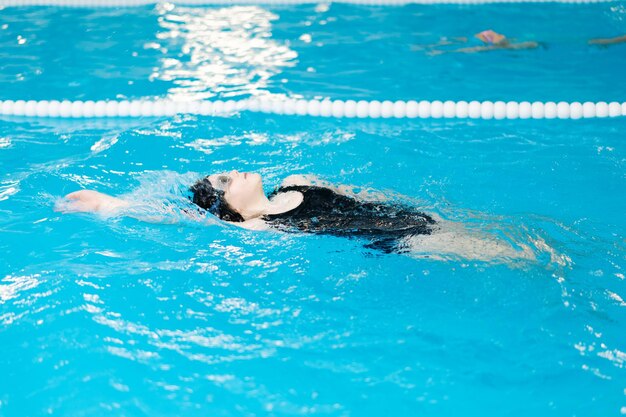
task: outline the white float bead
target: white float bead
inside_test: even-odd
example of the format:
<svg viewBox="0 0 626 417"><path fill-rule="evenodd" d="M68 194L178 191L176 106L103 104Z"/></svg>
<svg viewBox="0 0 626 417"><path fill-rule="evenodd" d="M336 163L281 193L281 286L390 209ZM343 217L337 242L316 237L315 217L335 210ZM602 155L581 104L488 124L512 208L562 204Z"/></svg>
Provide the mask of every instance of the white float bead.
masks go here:
<svg viewBox="0 0 626 417"><path fill-rule="evenodd" d="M177 103L171 100L165 100L163 104L163 114L166 116L172 116L176 115L177 111Z"/></svg>
<svg viewBox="0 0 626 417"><path fill-rule="evenodd" d="M239 101L236 107L239 112L248 110L249 105L249 101L248 99L244 99L244 100Z"/></svg>
<svg viewBox="0 0 626 417"><path fill-rule="evenodd" d="M544 117L547 119L553 119L557 117L557 104L554 102L546 102L543 107Z"/></svg>
<svg viewBox="0 0 626 417"><path fill-rule="evenodd" d="M616 117L621 115L621 107L620 103L616 102L612 102L608 104L609 110L609 117Z"/></svg>
<svg viewBox="0 0 626 417"><path fill-rule="evenodd" d="M492 119L494 115L494 107L493 102L489 101L485 101L481 103L481 118L484 119Z"/></svg>
<svg viewBox="0 0 626 417"><path fill-rule="evenodd" d="M129 112L129 116L132 117L139 117L141 114L141 107L142 103L140 101L134 100L130 102ZM95 111L95 105L94 107L94 113Z"/></svg>
<svg viewBox="0 0 626 417"><path fill-rule="evenodd" d="M583 107L581 103L577 102L574 102L570 104L570 118L573 119L579 119L583 117Z"/></svg>
<svg viewBox="0 0 626 417"><path fill-rule="evenodd" d="M284 114L288 115L292 115L295 114L296 110L296 101L292 99L287 99L284 103Z"/></svg>
<svg viewBox="0 0 626 417"><path fill-rule="evenodd" d="M187 114L187 110L189 109L189 103L185 101L176 101L172 102L173 109L173 113L176 114Z"/></svg>
<svg viewBox="0 0 626 417"><path fill-rule="evenodd" d="M353 118L356 116L357 110L357 105L356 101L352 100L348 100L345 102L344 109L344 116L349 118Z"/></svg>
<svg viewBox="0 0 626 417"><path fill-rule="evenodd" d="M183 115L183 114L187 114L189 109L189 102L183 101L179 102L175 103L176 110L176 114ZM159 115L161 114L157 114L155 110L154 115Z"/></svg>
<svg viewBox="0 0 626 417"><path fill-rule="evenodd" d="M493 110L493 117L498 120L505 119L507 114L506 109L507 111L506 104L506 103L502 101L497 101L494 103Z"/></svg>
<svg viewBox="0 0 626 417"><path fill-rule="evenodd" d="M468 117L469 111L469 103L465 101L460 101L456 103L455 108L455 117L464 119Z"/></svg>
<svg viewBox="0 0 626 417"><path fill-rule="evenodd" d="M310 116L319 116L320 110L320 102L317 100L310 100L308 103L307 107L307 111Z"/></svg>
<svg viewBox="0 0 626 417"><path fill-rule="evenodd" d="M32 100L29 100L25 102L24 109L24 116L31 117L35 116L36 114L36 101Z"/></svg>
<svg viewBox="0 0 626 417"><path fill-rule="evenodd" d="M130 105L129 101L125 100L123 100L119 102L118 107L118 116L121 117L128 117L129 115L129 109Z"/></svg>
<svg viewBox="0 0 626 417"><path fill-rule="evenodd" d="M570 117L570 104L566 102L559 102L557 105L557 114L558 118L562 119L566 119Z"/></svg>
<svg viewBox="0 0 626 417"><path fill-rule="evenodd" d="M60 102L57 100L51 100L48 105L48 113L49 117L58 117L59 115Z"/></svg>
<svg viewBox="0 0 626 417"><path fill-rule="evenodd" d="M381 104L378 100L374 100L369 103L368 113L370 118L379 118L381 114Z"/></svg>
<svg viewBox="0 0 626 417"><path fill-rule="evenodd" d="M36 115L36 107L37 103L33 100L30 100L25 103L24 110L24 115L28 117L32 117Z"/></svg>
<svg viewBox="0 0 626 417"><path fill-rule="evenodd" d="M243 100L235 101L235 111L238 112L246 111L248 108L248 101L250 100L244 99ZM294 102L294 107L295 105L295 100L291 100ZM198 103L199 106L202 103Z"/></svg>
<svg viewBox="0 0 626 417"><path fill-rule="evenodd" d="M431 115L431 104L429 101L423 100L419 102L418 107L418 116L421 118L429 118Z"/></svg>
<svg viewBox="0 0 626 417"><path fill-rule="evenodd" d="M583 103L583 117L586 118L591 118L595 116L596 114L596 108L595 103L591 102L587 102Z"/></svg>
<svg viewBox="0 0 626 417"><path fill-rule="evenodd" d="M159 117L165 115L165 103L161 100L157 100L159 101L155 101L153 106L152 107L152 112L155 116Z"/></svg>
<svg viewBox="0 0 626 417"><path fill-rule="evenodd" d="M418 117L419 113L419 105L416 101L412 100L411 100L407 102L406 107L406 116L409 118L414 118Z"/></svg>
<svg viewBox="0 0 626 417"><path fill-rule="evenodd" d="M331 109L331 113L333 117L335 117L339 118L344 117L344 102L341 100L336 100L332 102Z"/></svg>
<svg viewBox="0 0 626 417"><path fill-rule="evenodd" d="M224 104L224 113L228 115L233 114L236 112L236 103L233 99L225 101ZM189 110L191 103L188 103L188 107L186 113L189 113ZM283 106L284 108L284 102L283 104L282 108Z"/></svg>
<svg viewBox="0 0 626 417"><path fill-rule="evenodd" d="M393 117L398 118L402 118L406 117L406 103L403 101L399 100L393 103Z"/></svg>
<svg viewBox="0 0 626 417"><path fill-rule="evenodd" d="M14 102L11 100L5 100L2 104L1 108L0 109L1 113L5 115L9 115L12 114Z"/></svg>
<svg viewBox="0 0 626 417"><path fill-rule="evenodd" d="M524 101L520 103L519 102L519 107L518 112L520 120L521 119L527 119L532 117L532 106L530 102Z"/></svg>
<svg viewBox="0 0 626 417"><path fill-rule="evenodd" d="M305 100L301 100L303 99L299 100L298 100L296 104L296 114L302 116L306 115L307 114L307 110L308 102Z"/></svg>
<svg viewBox="0 0 626 417"><path fill-rule="evenodd" d="M389 101L390 100L386 100L381 103L381 117L384 118L389 118L393 116L393 102Z"/></svg>
<svg viewBox="0 0 626 417"><path fill-rule="evenodd" d="M84 114L84 103L81 101L73 101L72 103L71 101L70 112L69 117L76 118L80 118L85 117Z"/></svg>
<svg viewBox="0 0 626 417"><path fill-rule="evenodd" d="M267 112L273 114L279 114L277 115L283 114L284 110L284 106L282 101L277 99L270 99L269 104L270 102L270 110Z"/></svg>
<svg viewBox="0 0 626 417"><path fill-rule="evenodd" d="M481 116L481 103L477 101L470 101L468 105L468 117L473 119L480 118Z"/></svg>
<svg viewBox="0 0 626 417"><path fill-rule="evenodd" d="M200 110L201 102L195 101L193 101L188 103L188 114L196 115L200 114ZM169 103L169 102L166 102L166 110ZM245 102L242 99L241 103Z"/></svg>
<svg viewBox="0 0 626 417"><path fill-rule="evenodd" d="M319 114L323 117L330 117L332 114L332 103L330 100L324 99L320 104Z"/></svg>
<svg viewBox="0 0 626 417"><path fill-rule="evenodd" d="M24 114L25 101L23 100L18 100L12 105L13 109L12 114L18 116L23 116Z"/></svg>
<svg viewBox="0 0 626 417"><path fill-rule="evenodd" d="M63 118L67 118L71 116L72 114L72 104L69 100L65 100L63 101L62 101L60 106L59 109L59 116Z"/></svg>
<svg viewBox="0 0 626 417"><path fill-rule="evenodd" d="M454 118L456 114L456 103L452 101L445 101L443 104L443 117L448 118Z"/></svg>
<svg viewBox="0 0 626 417"><path fill-rule="evenodd" d="M609 115L609 108L608 103L604 102L599 102L597 103L596 104L596 117L603 118L608 117Z"/></svg>
<svg viewBox="0 0 626 417"><path fill-rule="evenodd" d="M544 118L545 113L544 110L544 104L541 102L533 102L531 108L531 114L533 119L540 119Z"/></svg>
<svg viewBox="0 0 626 417"><path fill-rule="evenodd" d="M248 110L253 111L251 112L256 112L260 111L260 102L258 99L254 98L248 100Z"/></svg>
<svg viewBox="0 0 626 417"><path fill-rule="evenodd" d="M94 107L94 116L97 117L104 117L106 116L107 108L107 102L103 100L100 100L95 102ZM152 103L149 104L152 105Z"/></svg>
<svg viewBox="0 0 626 417"><path fill-rule="evenodd" d="M12 114L18 116L24 116L26 101L22 100L16 100L13 105L12 108L13 106Z"/></svg>
<svg viewBox="0 0 626 417"><path fill-rule="evenodd" d="M284 102L280 100L274 99L275 100L271 100L271 106L270 113L280 115L284 113Z"/></svg>
<svg viewBox="0 0 626 417"><path fill-rule="evenodd" d="M262 97L259 101L259 110L264 113L270 113L272 108L272 103L270 99L266 97Z"/></svg>
<svg viewBox="0 0 626 417"><path fill-rule="evenodd" d="M42 100L37 103L36 108L36 116L39 117L46 117L49 115L48 108L49 102L46 100Z"/></svg>
<svg viewBox="0 0 626 417"><path fill-rule="evenodd" d="M213 113L213 103L209 101L205 101L201 103L199 111L200 115L207 116L212 115Z"/></svg>
<svg viewBox="0 0 626 417"><path fill-rule="evenodd" d="M93 118L95 113L95 101L91 100L88 100L84 102L83 107L83 117L88 118Z"/></svg>
<svg viewBox="0 0 626 417"><path fill-rule="evenodd" d="M213 102L213 114L219 116L220 116L224 114L224 102L220 100L217 100ZM271 102L268 100L267 102L269 106L270 110L271 110Z"/></svg>
<svg viewBox="0 0 626 417"><path fill-rule="evenodd" d="M506 103L506 118L509 119L515 119L519 118L519 103L518 103L514 101L510 101Z"/></svg>
<svg viewBox="0 0 626 417"><path fill-rule="evenodd" d="M116 101L108 101L106 105L106 116L109 117L114 117L118 115L117 109L118 107L118 102Z"/></svg>
<svg viewBox="0 0 626 417"><path fill-rule="evenodd" d="M193 114L193 101L182 101L176 105L179 114ZM200 109L198 106L198 110Z"/></svg>
<svg viewBox="0 0 626 417"><path fill-rule="evenodd" d="M432 102L430 107L431 117L437 119L443 117L443 102L439 101L440 100L436 100Z"/></svg>
<svg viewBox="0 0 626 417"><path fill-rule="evenodd" d="M141 104L140 112L141 116L146 117L152 117L153 115L152 109L153 107L153 103L149 101L143 101ZM99 112L98 109L99 102L97 102L95 112L95 113L97 117Z"/></svg>

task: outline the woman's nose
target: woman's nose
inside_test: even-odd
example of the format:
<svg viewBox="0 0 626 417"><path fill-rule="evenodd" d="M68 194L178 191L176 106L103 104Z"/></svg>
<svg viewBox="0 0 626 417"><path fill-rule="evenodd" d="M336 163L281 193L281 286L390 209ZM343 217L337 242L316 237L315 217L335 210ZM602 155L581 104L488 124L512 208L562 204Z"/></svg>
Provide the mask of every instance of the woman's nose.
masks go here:
<svg viewBox="0 0 626 417"><path fill-rule="evenodd" d="M230 173L230 175L235 176L236 176L240 173L236 170L232 170Z"/></svg>

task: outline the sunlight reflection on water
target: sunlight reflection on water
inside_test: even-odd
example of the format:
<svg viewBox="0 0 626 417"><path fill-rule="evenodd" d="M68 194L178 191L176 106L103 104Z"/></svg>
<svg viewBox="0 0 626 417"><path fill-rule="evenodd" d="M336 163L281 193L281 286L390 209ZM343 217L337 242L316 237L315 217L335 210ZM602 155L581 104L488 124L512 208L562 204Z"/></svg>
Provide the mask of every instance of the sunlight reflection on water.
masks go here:
<svg viewBox="0 0 626 417"><path fill-rule="evenodd" d="M174 86L168 90L168 98L176 100L201 100L213 97L220 93L224 97L235 96L243 93L252 95L265 94L270 78L280 73L282 68L295 66L298 54L287 46L271 38L272 21L278 19L276 15L256 6L232 7L209 9L178 7L167 3L158 6L159 24L163 31L157 34L159 41L171 47L180 48L182 52L174 57L170 54L160 60L162 68L155 68L150 78L173 82ZM144 47L156 49L160 48L162 44L150 43Z"/></svg>

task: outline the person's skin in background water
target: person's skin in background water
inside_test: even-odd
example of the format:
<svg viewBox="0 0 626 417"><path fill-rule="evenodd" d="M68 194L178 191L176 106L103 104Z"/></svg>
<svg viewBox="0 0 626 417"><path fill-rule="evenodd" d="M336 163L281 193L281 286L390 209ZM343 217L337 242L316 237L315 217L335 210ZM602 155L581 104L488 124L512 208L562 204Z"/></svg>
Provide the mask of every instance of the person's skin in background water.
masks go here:
<svg viewBox="0 0 626 417"><path fill-rule="evenodd" d="M370 191L356 193L348 186L336 186L310 175L293 175L286 178L276 192L268 197L263 190L262 180L260 174L232 172L211 175L199 181L190 189L194 191L193 202L230 224L252 230L265 230L269 229L290 231L280 226L297 227L299 232L326 234L349 237L376 238L388 246L367 246L387 252L409 253L434 259L450 256L476 260L509 262L513 259L531 261L535 260L535 255L528 245L518 244L521 249L514 249L509 243L486 235L470 234L460 225L414 209L398 208L386 202L383 194ZM123 212L134 204L124 199L89 190L82 190L68 194L56 209L62 212L93 212L106 216L127 215L146 221L159 222L165 220ZM313 218L303 218L302 213L315 208L322 196L332 196L321 203L326 211L314 213ZM389 217L362 217L366 209L378 213L391 213ZM327 213L333 222L330 228L324 229L324 219ZM342 213L336 213L330 204L337 204L337 208L353 207ZM395 249L398 242L411 249L400 252ZM388 245L390 240L394 241L393 245ZM365 229L361 231L355 224Z"/></svg>
<svg viewBox="0 0 626 417"><path fill-rule="evenodd" d="M588 41L588 44L592 45L603 46L608 46L626 42L626 35L621 35L623 36L619 36L611 38L595 38Z"/></svg>
<svg viewBox="0 0 626 417"><path fill-rule="evenodd" d="M447 53L470 53L481 52L505 49L533 49L538 47L539 43L532 41L513 43L503 35L491 30L485 30L474 35L474 37L482 41L484 46L469 47L449 50L434 49L439 47L465 43L469 40L464 37L443 38L440 42L422 47L415 47L414 50L429 49L428 55L437 55ZM626 43L626 34L609 38L595 38L588 41L588 45L605 46L603 47L624 43Z"/></svg>
<svg viewBox="0 0 626 417"><path fill-rule="evenodd" d="M513 42L503 35L491 30L485 30L474 35L474 37L482 41L484 45L479 46L467 47L452 50L434 49L443 46L465 43L469 40L463 37L457 38L445 39L436 44L426 47L431 49L427 54L434 55L438 55L446 53L473 53L507 49L505 50L509 50L533 49L539 47L538 43L533 41L521 42Z"/></svg>

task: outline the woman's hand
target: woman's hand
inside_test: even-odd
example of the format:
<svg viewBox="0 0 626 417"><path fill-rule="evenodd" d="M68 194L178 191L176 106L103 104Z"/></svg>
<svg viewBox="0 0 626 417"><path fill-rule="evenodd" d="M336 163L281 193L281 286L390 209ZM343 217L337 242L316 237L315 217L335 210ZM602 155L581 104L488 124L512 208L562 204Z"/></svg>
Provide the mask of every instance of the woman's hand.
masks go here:
<svg viewBox="0 0 626 417"><path fill-rule="evenodd" d="M102 193L90 190L83 190L71 193L65 196L65 200L57 204L55 210L65 213L78 212L88 212L99 213L107 215L112 215L119 211L120 209L129 205L127 201Z"/></svg>

